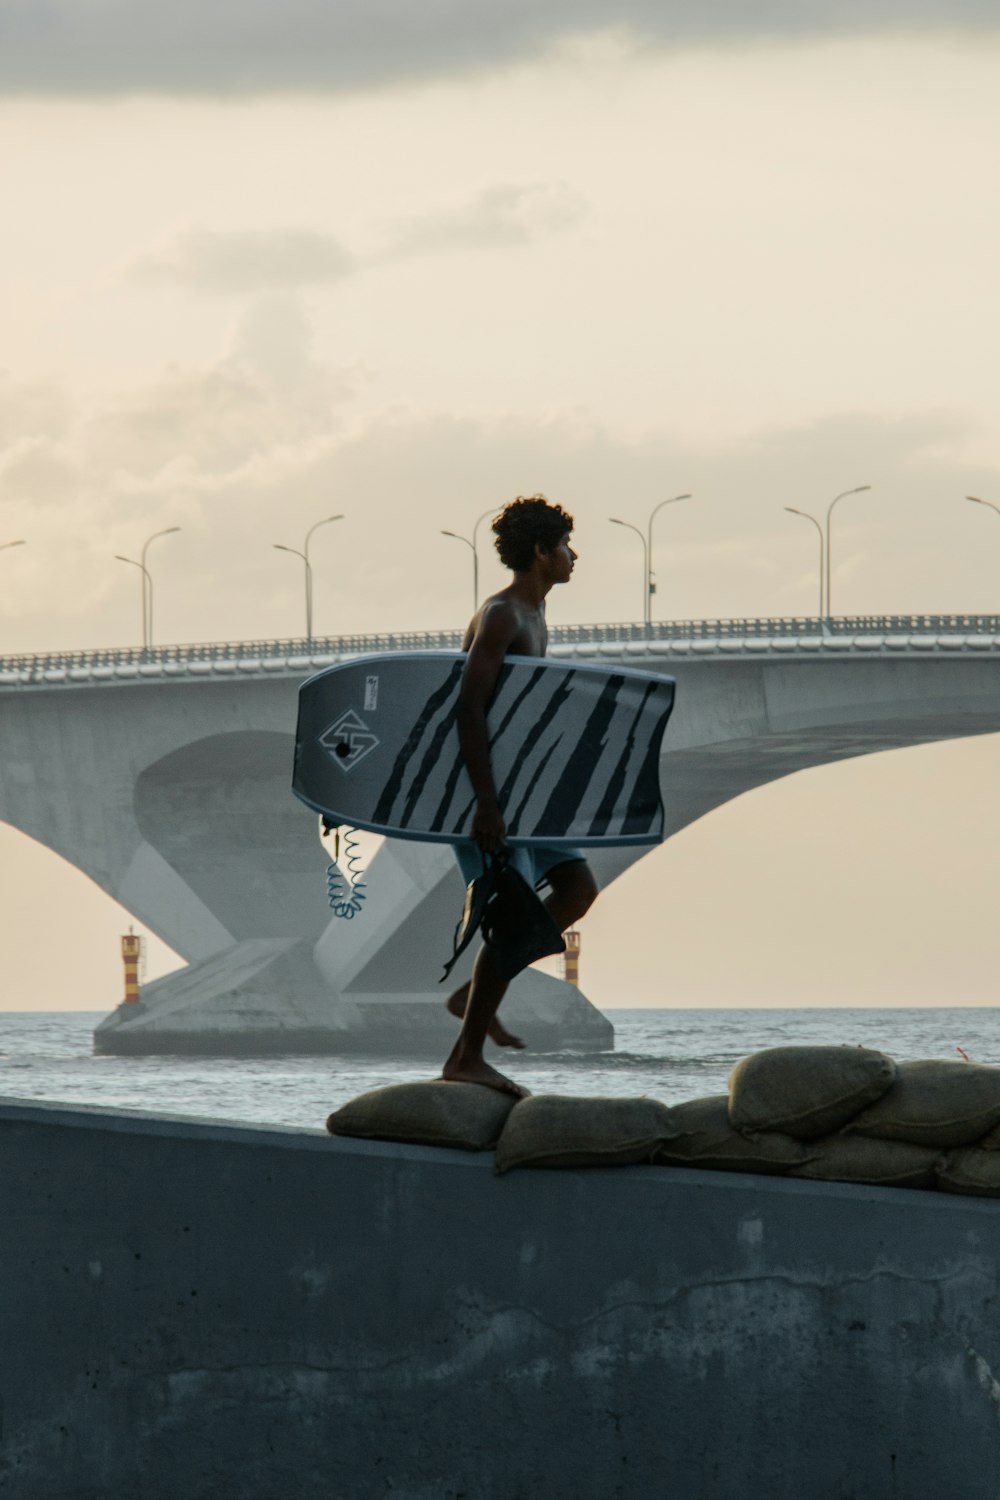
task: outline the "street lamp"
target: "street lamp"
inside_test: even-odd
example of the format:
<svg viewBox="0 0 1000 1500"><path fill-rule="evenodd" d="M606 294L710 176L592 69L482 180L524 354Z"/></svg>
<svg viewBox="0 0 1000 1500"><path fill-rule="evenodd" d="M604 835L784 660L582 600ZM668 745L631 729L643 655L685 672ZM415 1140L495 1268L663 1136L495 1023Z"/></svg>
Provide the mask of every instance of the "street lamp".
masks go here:
<svg viewBox="0 0 1000 1500"><path fill-rule="evenodd" d="M805 518L815 526L819 534L819 618L821 623L824 616L824 534L822 526L816 518L806 512L787 506L783 508L788 512Z"/></svg>
<svg viewBox="0 0 1000 1500"><path fill-rule="evenodd" d="M116 554L115 559L136 567L140 570L142 575L141 596L142 624L142 648L144 652L152 647L153 641L153 590L152 579L146 564L146 554L151 543L160 537L178 532L181 528L177 527L170 527L155 533L146 540L142 547L139 561Z"/></svg>
<svg viewBox="0 0 1000 1500"><path fill-rule="evenodd" d="M831 555L830 532L830 517L837 502L847 496L868 491L872 487L868 485L863 485L841 493L834 497L828 508L826 520L826 614L828 618L832 618L831 600Z"/></svg>
<svg viewBox="0 0 1000 1500"><path fill-rule="evenodd" d="M647 528L647 597L646 620L647 625L651 625L651 605L652 595L657 591L652 575L652 533L653 519L660 510L667 506L693 497L686 493L661 501L654 509L650 515Z"/></svg>
<svg viewBox="0 0 1000 1500"><path fill-rule="evenodd" d="M148 596L147 589L151 594L151 582L148 571L142 563L124 556L116 554L115 559L140 569L142 576L141 608L142 612L142 648L144 653L148 648Z"/></svg>
<svg viewBox="0 0 1000 1500"><path fill-rule="evenodd" d="M275 549L285 551L302 559L304 564L306 631L306 642L311 645L313 637L313 599L312 570L309 560L309 542L314 532L321 527L344 518L343 514L337 514L322 519L311 526L306 534L303 551L280 544L272 544Z"/></svg>
<svg viewBox="0 0 1000 1500"><path fill-rule="evenodd" d="M608 518L611 523L619 525L631 530L639 537L643 550L644 611L643 618L644 625L649 626L649 550L647 539L643 532L637 527L630 523L625 522L617 518Z"/></svg>
<svg viewBox="0 0 1000 1500"><path fill-rule="evenodd" d="M440 534L460 541L469 546L473 556L474 615L478 608L478 558L474 542L470 539L448 530L441 530Z"/></svg>
<svg viewBox="0 0 1000 1500"><path fill-rule="evenodd" d="M478 610L478 556L477 539L479 527L484 520L494 517L497 513L494 507L479 516L474 525L471 539L448 530L441 530L440 534L463 542L471 548L473 555L473 569L474 615Z"/></svg>
<svg viewBox="0 0 1000 1500"><path fill-rule="evenodd" d="M990 501L985 500L975 496L967 495L965 498L969 501L987 507L1000 515L1000 506Z"/></svg>
<svg viewBox="0 0 1000 1500"><path fill-rule="evenodd" d="M492 507L485 512L481 513L474 524L472 536L473 544L477 559L477 581L478 579L478 530L483 521L494 519L498 515L497 507ZM478 590L477 588L476 606L478 609Z"/></svg>
<svg viewBox="0 0 1000 1500"><path fill-rule="evenodd" d="M157 532L147 539L142 548L140 565L143 572L142 588L143 594L144 627L143 638L144 648L153 646L153 590L151 576L146 567L146 552L151 543L160 537L178 532L181 528L175 526Z"/></svg>

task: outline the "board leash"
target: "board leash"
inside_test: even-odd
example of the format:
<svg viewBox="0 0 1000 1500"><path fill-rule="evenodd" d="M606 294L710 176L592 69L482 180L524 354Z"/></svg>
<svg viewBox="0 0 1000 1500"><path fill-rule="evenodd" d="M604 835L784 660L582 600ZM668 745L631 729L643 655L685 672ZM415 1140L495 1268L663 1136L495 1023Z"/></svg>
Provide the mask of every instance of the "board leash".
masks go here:
<svg viewBox="0 0 1000 1500"><path fill-rule="evenodd" d="M346 877L339 864L341 828L334 829L334 857L327 867L326 876L328 905L336 917L347 920L353 919L361 910L367 894L359 851L360 847L355 828L347 826L344 830L344 846L346 869ZM324 818L323 829L324 838L331 830Z"/></svg>

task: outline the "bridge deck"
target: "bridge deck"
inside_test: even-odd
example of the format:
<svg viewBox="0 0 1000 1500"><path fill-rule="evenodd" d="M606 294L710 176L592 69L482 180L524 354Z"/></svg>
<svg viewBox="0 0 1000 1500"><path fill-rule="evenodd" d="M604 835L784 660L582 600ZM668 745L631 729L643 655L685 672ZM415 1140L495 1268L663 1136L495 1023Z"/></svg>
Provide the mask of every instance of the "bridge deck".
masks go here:
<svg viewBox="0 0 1000 1500"><path fill-rule="evenodd" d="M560 626L551 631L550 654L556 657L597 656L650 658L782 656L920 655L969 652L979 655L1000 651L1000 615L916 616L765 618L657 622L649 626L632 623ZM66 651L0 657L0 691L125 683L271 676L303 676L352 655L393 651L459 649L463 633L457 630L279 640L183 644L144 649L137 648Z"/></svg>

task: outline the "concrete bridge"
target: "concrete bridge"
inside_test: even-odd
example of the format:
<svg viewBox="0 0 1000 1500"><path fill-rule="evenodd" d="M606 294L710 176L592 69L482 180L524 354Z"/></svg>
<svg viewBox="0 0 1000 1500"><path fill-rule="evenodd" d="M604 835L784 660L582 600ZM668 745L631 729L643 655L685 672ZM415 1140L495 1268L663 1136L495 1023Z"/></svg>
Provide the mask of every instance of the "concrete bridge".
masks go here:
<svg viewBox="0 0 1000 1500"><path fill-rule="evenodd" d="M371 864L366 910L355 922L330 921L314 817L289 792L297 687L302 678L349 655L382 650L458 648L457 632L58 654L0 659L0 817L68 859L189 961L189 968L147 987L142 1005L119 1009L97 1031L102 1050L381 1050L389 1036L398 1050L440 1050L449 1032L436 981L461 902L460 883L447 848L388 841ZM555 629L550 650L557 657L640 666L678 679L677 706L666 737L661 768L669 835L751 788L821 763L927 742L1000 731L1000 617L926 617L682 622ZM571 988L533 970L516 985L506 1007L535 1046L609 1046L611 1026ZM597 877L607 884L645 851L627 849L595 853Z"/></svg>

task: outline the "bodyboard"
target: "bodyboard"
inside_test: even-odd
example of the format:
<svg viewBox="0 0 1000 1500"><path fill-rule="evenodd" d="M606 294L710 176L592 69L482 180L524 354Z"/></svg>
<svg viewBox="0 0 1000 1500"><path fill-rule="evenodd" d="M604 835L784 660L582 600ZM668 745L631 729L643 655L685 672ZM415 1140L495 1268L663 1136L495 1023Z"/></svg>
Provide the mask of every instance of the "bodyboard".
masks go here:
<svg viewBox="0 0 1000 1500"><path fill-rule="evenodd" d="M660 746L674 699L673 679L640 671L509 655L504 661L487 714L491 764L509 844L646 845L661 841L664 817L659 782ZM296 796L333 822L413 840L454 843L469 838L475 800L460 752L455 717L465 654L451 651L417 651L359 657L314 675L300 687L293 786Z"/></svg>

